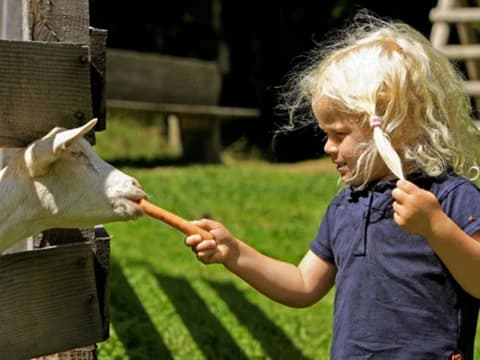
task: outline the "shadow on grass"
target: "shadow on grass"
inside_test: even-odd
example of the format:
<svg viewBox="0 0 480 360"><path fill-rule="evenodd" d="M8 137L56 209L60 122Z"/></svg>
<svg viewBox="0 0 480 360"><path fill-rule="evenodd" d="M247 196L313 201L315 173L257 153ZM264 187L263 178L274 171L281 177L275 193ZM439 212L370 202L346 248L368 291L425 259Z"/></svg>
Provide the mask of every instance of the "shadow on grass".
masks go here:
<svg viewBox="0 0 480 360"><path fill-rule="evenodd" d="M236 343L227 330L217 319L211 312L205 303L191 286L187 280L180 278L157 274L155 274L158 282L169 298L199 348L207 359L236 359L240 360L248 358L240 347Z"/></svg>
<svg viewBox="0 0 480 360"><path fill-rule="evenodd" d="M302 353L291 341L289 337L264 314L262 310L247 300L241 292L236 289L234 285L229 283L209 282L210 285L228 305L231 311L235 314L237 318L261 344L264 351L268 354L270 359L294 359L298 360L307 359Z"/></svg>
<svg viewBox="0 0 480 360"><path fill-rule="evenodd" d="M122 343L125 349L129 359L173 359L172 355L164 343L161 336L154 325L151 321L140 300L131 286L118 263L111 257L110 270L110 285L111 289L110 310L111 322L119 339Z"/></svg>
<svg viewBox="0 0 480 360"><path fill-rule="evenodd" d="M173 359L174 355L170 352L135 292L129 283L119 264L112 258L110 266L111 278L111 288L110 313L112 325L127 354L129 359ZM247 360L248 357L230 334L229 330L225 328L211 311L208 306L186 279L160 274L152 271L159 285L168 297L199 349L207 359L224 359ZM208 282L237 318L260 344L268 358L279 360L284 359L288 360L293 359L303 360L307 359L284 332L265 315L262 310L252 303L231 283Z"/></svg>

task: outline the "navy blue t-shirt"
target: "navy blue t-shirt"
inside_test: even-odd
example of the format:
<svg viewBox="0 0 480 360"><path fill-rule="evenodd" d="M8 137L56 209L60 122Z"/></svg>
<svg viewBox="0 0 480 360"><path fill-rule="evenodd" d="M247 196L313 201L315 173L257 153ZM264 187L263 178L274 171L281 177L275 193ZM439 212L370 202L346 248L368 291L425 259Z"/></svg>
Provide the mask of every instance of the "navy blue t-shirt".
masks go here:
<svg viewBox="0 0 480 360"><path fill-rule="evenodd" d="M337 195L329 206L318 233L310 247L313 252L337 267L333 336L331 348L331 359L345 360L368 359L416 359L427 360L449 359L452 354L463 353L464 359L473 359L473 346L479 305L479 301L468 294L461 288L423 238L403 230L394 223L391 192L395 186L395 182L383 182L369 190L357 191L347 188ZM480 190L467 179L454 176L445 176L434 178L417 175L410 179L419 186L435 194L446 214L470 236L480 230Z"/></svg>

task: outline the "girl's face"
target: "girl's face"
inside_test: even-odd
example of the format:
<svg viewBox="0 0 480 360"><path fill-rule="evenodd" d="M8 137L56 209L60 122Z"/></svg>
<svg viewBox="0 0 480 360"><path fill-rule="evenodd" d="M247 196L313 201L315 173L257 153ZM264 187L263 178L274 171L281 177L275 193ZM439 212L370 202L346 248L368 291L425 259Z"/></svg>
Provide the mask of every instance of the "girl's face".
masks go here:
<svg viewBox="0 0 480 360"><path fill-rule="evenodd" d="M324 148L325 153L329 155L337 170L343 182L350 182L347 180L351 179L361 152L360 153L361 139L361 134L358 127L352 126L351 122L341 119L330 121L323 121L319 123L322 130L326 133L327 139Z"/></svg>
<svg viewBox="0 0 480 360"><path fill-rule="evenodd" d="M354 186L362 184L365 179L352 178L354 173L360 156L365 148L365 144L371 136L371 129L367 127L361 128L359 119L355 117L335 111L330 111L324 112L325 108L321 104L317 107L315 102L313 106L313 111L318 121L320 128L325 132L327 139L324 148L325 153L329 155L343 181ZM374 166L374 172L368 182L383 179L389 177L389 170L380 158Z"/></svg>

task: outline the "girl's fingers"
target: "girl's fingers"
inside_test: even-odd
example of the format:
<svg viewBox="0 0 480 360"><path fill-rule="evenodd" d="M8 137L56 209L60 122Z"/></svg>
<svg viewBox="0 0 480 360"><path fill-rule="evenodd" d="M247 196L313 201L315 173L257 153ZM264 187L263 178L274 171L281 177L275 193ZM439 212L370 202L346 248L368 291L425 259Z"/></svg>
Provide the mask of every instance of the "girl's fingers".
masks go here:
<svg viewBox="0 0 480 360"><path fill-rule="evenodd" d="M185 245L192 247L195 246L203 240L202 236L198 234L196 234L186 237L185 241Z"/></svg>
<svg viewBox="0 0 480 360"><path fill-rule="evenodd" d="M215 250L216 246L216 242L213 240L205 240L196 245L195 251L198 253L200 253L206 251Z"/></svg>
<svg viewBox="0 0 480 360"><path fill-rule="evenodd" d="M397 187L398 188L393 189L392 192L392 196L395 202L397 202L397 205L405 202L406 199L408 195L402 190Z"/></svg>
<svg viewBox="0 0 480 360"><path fill-rule="evenodd" d="M394 201L392 206L394 211L394 221L396 216L397 220L405 215L405 209L401 204L396 201Z"/></svg>
<svg viewBox="0 0 480 360"><path fill-rule="evenodd" d="M210 262L213 257L215 253L213 250L207 250L209 251L205 251L197 252L197 258L201 261L205 263L206 263Z"/></svg>
<svg viewBox="0 0 480 360"><path fill-rule="evenodd" d="M399 180L396 184L396 188L392 190L392 196L394 200L401 204L405 202L409 196L413 194L416 190L417 189L416 185L415 185L409 181L405 180Z"/></svg>
<svg viewBox="0 0 480 360"><path fill-rule="evenodd" d="M398 180L396 184L397 188L408 194L409 194L415 191L415 190L419 188L413 183L407 180Z"/></svg>
<svg viewBox="0 0 480 360"><path fill-rule="evenodd" d="M407 189L408 188L408 184L411 183L407 180L398 180L396 183L397 188L403 189Z"/></svg>
<svg viewBox="0 0 480 360"><path fill-rule="evenodd" d="M216 228L220 227L220 224L218 222L208 219L202 219L198 221L196 221L197 225L204 229L208 231Z"/></svg>
<svg viewBox="0 0 480 360"><path fill-rule="evenodd" d="M394 212L398 212L400 204L399 206L399 203L396 201L394 201L392 205Z"/></svg>
<svg viewBox="0 0 480 360"><path fill-rule="evenodd" d="M396 213L395 212L393 218L395 223L400 226L403 226L404 224L404 220L401 216Z"/></svg>

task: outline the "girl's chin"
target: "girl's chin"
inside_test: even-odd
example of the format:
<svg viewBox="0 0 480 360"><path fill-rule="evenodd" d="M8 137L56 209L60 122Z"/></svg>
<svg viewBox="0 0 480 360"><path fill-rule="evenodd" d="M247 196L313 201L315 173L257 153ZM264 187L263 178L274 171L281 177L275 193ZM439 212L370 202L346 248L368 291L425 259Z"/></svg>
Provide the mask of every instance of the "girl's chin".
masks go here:
<svg viewBox="0 0 480 360"><path fill-rule="evenodd" d="M356 186L360 184L358 183L360 182L353 180L349 174L345 174L345 175L340 174L340 178L341 182L345 183L347 185Z"/></svg>
<svg viewBox="0 0 480 360"><path fill-rule="evenodd" d="M356 187L363 185L363 180L361 179L356 178L352 178L352 174L350 172L348 172L343 173L339 173L340 177L340 180L347 185L351 186Z"/></svg>
<svg viewBox="0 0 480 360"><path fill-rule="evenodd" d="M363 180L363 179L356 178L352 178L350 174L340 174L340 180L347 185L356 188L363 187L365 184ZM393 175L389 175L391 176L387 176L376 178L372 178L366 182L371 184L376 182L387 181L395 180L397 178Z"/></svg>
<svg viewBox="0 0 480 360"><path fill-rule="evenodd" d="M352 173L350 171L344 170L338 170L338 173L342 181L346 183L350 183L352 178Z"/></svg>

